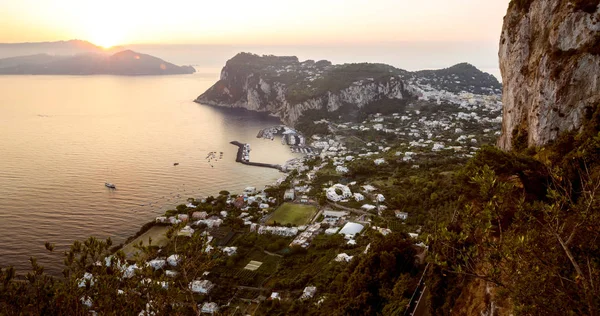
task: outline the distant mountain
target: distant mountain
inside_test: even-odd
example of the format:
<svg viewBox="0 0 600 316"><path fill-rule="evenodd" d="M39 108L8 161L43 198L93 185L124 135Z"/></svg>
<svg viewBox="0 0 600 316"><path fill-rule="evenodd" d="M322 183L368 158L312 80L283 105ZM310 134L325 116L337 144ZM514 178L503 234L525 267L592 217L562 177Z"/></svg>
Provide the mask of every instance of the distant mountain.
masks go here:
<svg viewBox="0 0 600 316"><path fill-rule="evenodd" d="M126 50L110 55L103 53L85 53L72 56L55 56L47 54L41 54L0 59L0 75L95 75L100 74L123 75L137 76L138 75L160 75L183 74L190 74L195 72L194 68L190 66L178 66L153 56L139 53L130 50Z"/></svg>
<svg viewBox="0 0 600 316"><path fill-rule="evenodd" d="M112 54L124 50L125 48L121 46L117 46L106 49L83 40L70 40L68 41L44 42L16 43L0 43L0 58L16 57L21 56L37 55L41 54L73 56L73 55L91 53Z"/></svg>
<svg viewBox="0 0 600 316"><path fill-rule="evenodd" d="M437 70L421 70L414 73L421 84L429 84L438 90L444 90L455 93L463 91L467 91L478 94L487 94L493 90L498 90L502 89L501 83L491 74L483 72L472 65L468 63L461 63L451 67Z"/></svg>
<svg viewBox="0 0 600 316"><path fill-rule="evenodd" d="M318 61L308 60L301 63L296 56L285 56L281 57L270 55L263 56L247 53L239 53L227 62L221 73L220 80L196 99L196 102L210 105L235 108L240 108L277 115L285 124L294 125L307 113L319 111L319 115L311 115L314 119L324 118L328 113L349 112L356 110L367 111L366 107L382 106L382 104L401 105L406 100L417 98L422 92L443 91L457 94L463 91L478 94L489 95L500 94L502 86L492 75L485 73L466 63L456 65L446 69L411 72L383 64L364 63L335 65L325 60Z"/></svg>

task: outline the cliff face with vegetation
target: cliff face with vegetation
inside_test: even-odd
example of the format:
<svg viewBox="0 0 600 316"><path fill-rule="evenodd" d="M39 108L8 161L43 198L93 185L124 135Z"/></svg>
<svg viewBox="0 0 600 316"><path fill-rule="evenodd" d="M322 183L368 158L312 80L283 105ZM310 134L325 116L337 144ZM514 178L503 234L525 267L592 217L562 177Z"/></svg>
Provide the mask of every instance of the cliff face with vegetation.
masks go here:
<svg viewBox="0 0 600 316"><path fill-rule="evenodd" d="M505 17L500 43L500 65L503 78L503 132L498 145L505 150L545 145L566 131L579 130L585 120L590 118L600 101L600 30L600 13L597 0L562 1L558 0L513 0Z"/></svg>
<svg viewBox="0 0 600 316"><path fill-rule="evenodd" d="M222 70L220 80L195 101L211 105L239 108L276 114L287 124L294 125L305 111L326 109L331 113L347 103L361 108L370 102L380 99L402 99L409 95L403 83L397 76L402 71L386 65L368 64L359 64L334 66L329 62L324 60L316 62L310 60L301 62L295 57L260 56L244 53L240 53L228 61Z"/></svg>
<svg viewBox="0 0 600 316"><path fill-rule="evenodd" d="M286 124L295 125L303 114L310 110L326 113L336 112L341 108L355 110L360 110L376 102L402 101L416 97L414 90L406 83L408 79L425 81L434 87L457 93L463 91L479 93L484 90L488 94L501 87L498 81L491 75L481 72L471 65L464 63L447 69L432 71L410 72L383 64L372 64L368 63L333 65L327 60L315 61L309 60L300 63L297 57L260 56L247 53L240 53L228 61L222 71L219 81L196 99L196 102L211 105L245 109L275 114Z"/></svg>

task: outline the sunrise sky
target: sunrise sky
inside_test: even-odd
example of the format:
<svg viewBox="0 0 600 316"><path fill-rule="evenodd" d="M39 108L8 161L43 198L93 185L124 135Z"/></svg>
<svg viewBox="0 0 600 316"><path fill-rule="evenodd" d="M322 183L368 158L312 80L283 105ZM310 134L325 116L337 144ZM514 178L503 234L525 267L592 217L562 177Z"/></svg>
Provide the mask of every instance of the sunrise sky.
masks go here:
<svg viewBox="0 0 600 316"><path fill-rule="evenodd" d="M497 41L509 0L303 0L235 0L221 1L181 0L160 1L148 0L59 0L55 1L41 0L4 0L0 5L0 42L53 41L57 40L82 39L104 46L147 43L160 44L251 44L268 45L307 44L382 43L404 41Z"/></svg>

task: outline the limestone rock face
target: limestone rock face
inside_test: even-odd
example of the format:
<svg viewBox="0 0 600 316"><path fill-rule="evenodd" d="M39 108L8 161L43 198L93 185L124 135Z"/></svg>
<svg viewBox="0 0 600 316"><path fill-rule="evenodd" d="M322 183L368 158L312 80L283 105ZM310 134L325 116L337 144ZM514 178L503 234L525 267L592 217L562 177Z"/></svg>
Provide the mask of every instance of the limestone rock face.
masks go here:
<svg viewBox="0 0 600 316"><path fill-rule="evenodd" d="M333 65L326 60L316 61L309 60L301 62L295 57L260 56L247 53L240 53L227 62L221 73L220 80L196 99L197 103L271 113L279 117L285 124L293 126L307 110L320 110L325 117L329 113L350 110L361 110L378 102L394 103L420 96L408 82L419 84L430 90L442 90L454 93L468 92L488 95L499 93L501 85L492 75L482 72L470 64L463 63L445 69L411 72L383 64L372 64L368 63Z"/></svg>
<svg viewBox="0 0 600 316"><path fill-rule="evenodd" d="M580 129L584 122L596 109L600 101L600 9L597 0L541 0L519 1L512 0L504 20L504 24L501 36L499 53L503 84L503 119L502 134L497 144L504 150L544 145L557 138L562 132Z"/></svg>
<svg viewBox="0 0 600 316"><path fill-rule="evenodd" d="M365 64L361 66L349 65L332 66L328 61L310 61L300 62L294 57L260 56L242 53L229 60L223 69L218 82L197 98L197 102L212 105L245 109L261 112L267 112L277 115L286 124L293 125L306 110L318 110L325 109L329 112L337 111L342 105L353 105L361 108L374 101L385 99L403 99L408 93L402 80L393 75L404 72L387 65Z"/></svg>

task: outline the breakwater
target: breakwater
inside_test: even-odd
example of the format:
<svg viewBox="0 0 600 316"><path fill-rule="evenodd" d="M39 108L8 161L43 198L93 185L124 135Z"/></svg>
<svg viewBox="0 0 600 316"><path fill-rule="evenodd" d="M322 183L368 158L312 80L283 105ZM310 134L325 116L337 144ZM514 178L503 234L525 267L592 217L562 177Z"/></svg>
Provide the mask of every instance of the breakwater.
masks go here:
<svg viewBox="0 0 600 316"><path fill-rule="evenodd" d="M244 149L246 144L241 143L237 141L233 141L229 143L238 146L238 151L236 157L236 162L252 166L263 167L276 169L283 172L284 171L282 166L277 164L269 164L265 163L251 162L246 159L244 159Z"/></svg>

